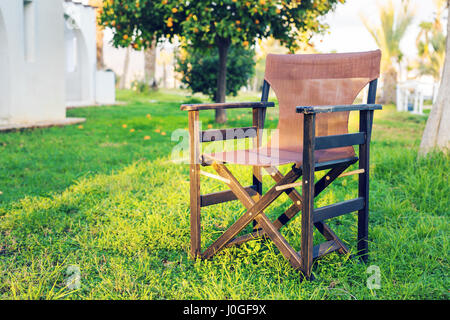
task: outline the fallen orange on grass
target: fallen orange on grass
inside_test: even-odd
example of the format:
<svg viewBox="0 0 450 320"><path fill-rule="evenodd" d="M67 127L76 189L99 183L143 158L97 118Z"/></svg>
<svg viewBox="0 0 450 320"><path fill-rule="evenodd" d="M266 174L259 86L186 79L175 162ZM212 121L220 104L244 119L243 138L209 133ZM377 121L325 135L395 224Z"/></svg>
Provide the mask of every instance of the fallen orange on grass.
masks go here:
<svg viewBox="0 0 450 320"><path fill-rule="evenodd" d="M150 136L146 136L145 135L144 140L149 140L152 138Z"/></svg>

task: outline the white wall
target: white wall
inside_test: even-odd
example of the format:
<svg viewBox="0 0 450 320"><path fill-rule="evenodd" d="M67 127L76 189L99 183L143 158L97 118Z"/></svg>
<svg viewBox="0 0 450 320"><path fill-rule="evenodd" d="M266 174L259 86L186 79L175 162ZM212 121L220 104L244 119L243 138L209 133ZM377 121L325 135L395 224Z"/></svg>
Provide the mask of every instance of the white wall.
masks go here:
<svg viewBox="0 0 450 320"><path fill-rule="evenodd" d="M3 65L9 64L9 74L0 80L0 84L6 80L10 85L0 86L1 109L0 114L3 118L3 122L16 123L28 123L47 120L60 120L65 118L65 82L60 80L65 78L65 53L61 48L64 41L64 15L61 0L41 0L25 1L31 6L26 13L24 9L24 0L0 0L0 34L1 58ZM6 113L8 117L7 121L4 116ZM9 93L9 99L4 99ZM30 29L33 34L29 35ZM36 17L47 17L42 19Z"/></svg>
<svg viewBox="0 0 450 320"><path fill-rule="evenodd" d="M10 98L9 79L10 75L9 68L10 61L8 48L9 50L8 42L6 26L4 20L1 10L0 11L0 124L8 122L9 116Z"/></svg>

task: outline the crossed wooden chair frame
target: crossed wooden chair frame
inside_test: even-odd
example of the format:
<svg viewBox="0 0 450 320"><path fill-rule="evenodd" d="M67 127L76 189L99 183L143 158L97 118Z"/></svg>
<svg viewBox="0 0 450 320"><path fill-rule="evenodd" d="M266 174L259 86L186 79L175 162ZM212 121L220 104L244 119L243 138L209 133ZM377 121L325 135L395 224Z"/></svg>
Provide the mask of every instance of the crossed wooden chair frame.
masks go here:
<svg viewBox="0 0 450 320"><path fill-rule="evenodd" d="M217 141L218 136L227 139L226 131L231 129L199 131L199 111L206 110L240 108L253 108L253 127L232 129L256 129L253 137L257 147L261 146L266 109L275 105L268 101L269 84L264 80L261 102L208 104L187 104L180 107L188 112L190 141L190 200L191 258L209 259L225 247L236 245L261 237L270 239L295 270L300 270L305 278L310 279L312 275L311 270L314 259L336 251L346 255L350 250L324 221L348 213L358 211L357 255L365 262L368 256L369 181L369 169L370 141L374 110L382 109L381 105L375 104L377 81L375 78L369 85L367 104L330 106L298 106L295 111L304 114L303 133L303 157L301 165L295 163L285 176L274 166L263 167L276 183L266 193L262 193L262 167L253 165L253 186L243 187L223 163L201 154L201 142ZM201 231L200 212L202 207L238 199L242 203L247 211L238 219L202 253L201 251ZM359 132L328 136L315 136L315 120L318 113L343 111L360 111ZM314 209L314 199L337 178L353 174L359 174L358 198ZM359 145L359 157L354 157L326 162L316 163L314 157L314 150L343 147L353 145ZM296 216L301 211L301 249L298 253L280 233L280 229ZM263 211L284 192L294 203L275 220L271 221ZM202 174L227 184L231 190L201 195L200 190L200 178ZM325 237L326 241L318 245L313 245L313 226ZM330 170L320 179L314 183L314 172L324 170ZM211 174L200 170L200 166L212 166L218 175ZM236 236L245 229L253 220L253 231L242 236ZM359 160L359 169L348 173L344 171ZM302 195L294 188L298 186L302 186ZM295 182L301 177L301 182Z"/></svg>

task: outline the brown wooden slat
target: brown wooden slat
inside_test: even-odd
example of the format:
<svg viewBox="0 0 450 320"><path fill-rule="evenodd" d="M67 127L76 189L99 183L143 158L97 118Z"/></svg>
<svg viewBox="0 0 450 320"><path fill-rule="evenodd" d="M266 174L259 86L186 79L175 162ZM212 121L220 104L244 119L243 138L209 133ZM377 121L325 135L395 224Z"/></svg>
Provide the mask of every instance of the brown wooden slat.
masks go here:
<svg viewBox="0 0 450 320"><path fill-rule="evenodd" d="M274 102L230 102L228 103L209 103L201 104L183 104L180 109L184 111L190 111L211 110L221 109L242 108L259 108L274 107Z"/></svg>
<svg viewBox="0 0 450 320"><path fill-rule="evenodd" d="M252 138L257 136L257 128L253 126L251 127L232 128L222 129L213 129L202 131L200 132L201 138L201 142L210 142L215 141L232 140L246 138Z"/></svg>
<svg viewBox="0 0 450 320"><path fill-rule="evenodd" d="M339 135L319 136L315 138L315 150L319 150L323 149L343 147L346 146L359 145L364 143L366 139L364 132L360 132L356 133L351 133Z"/></svg>
<svg viewBox="0 0 450 320"><path fill-rule="evenodd" d="M230 201L237 200L237 198L234 193L230 190L229 190L218 192L206 194L200 196L201 207L204 207L221 203ZM257 194L255 186L247 186L249 187L245 187L246 193L247 192L252 196L256 195Z"/></svg>
<svg viewBox="0 0 450 320"><path fill-rule="evenodd" d="M245 243L245 242L257 239L263 236L265 236L265 232L263 230L259 229L258 230L241 236L235 238L228 243L227 243L226 247L229 247L235 245L239 245Z"/></svg>
<svg viewBox="0 0 450 320"><path fill-rule="evenodd" d="M313 218L314 222L322 221L328 219L333 218L345 214L364 209L365 203L363 196L358 198L349 200L318 208L314 210Z"/></svg>
<svg viewBox="0 0 450 320"><path fill-rule="evenodd" d="M320 244L313 247L313 258L316 259L330 253L340 249L340 245L331 239L330 241L325 242Z"/></svg>
<svg viewBox="0 0 450 320"><path fill-rule="evenodd" d="M261 226L266 233L269 238L274 242L275 246L279 249L282 254L290 263L295 270L301 268L302 264L301 256L292 248L286 240L280 233L276 227L270 221L265 214L261 214L256 217L259 226Z"/></svg>

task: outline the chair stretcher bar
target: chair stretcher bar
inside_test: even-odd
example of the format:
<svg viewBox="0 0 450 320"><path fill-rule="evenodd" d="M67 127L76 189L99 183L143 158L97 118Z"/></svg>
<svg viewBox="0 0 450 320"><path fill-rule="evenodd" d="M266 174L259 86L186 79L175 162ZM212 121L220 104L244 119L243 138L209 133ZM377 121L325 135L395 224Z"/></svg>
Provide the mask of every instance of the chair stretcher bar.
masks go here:
<svg viewBox="0 0 450 320"><path fill-rule="evenodd" d="M224 191L206 194L200 196L200 207L204 207L221 203L230 201L237 200L237 198L234 193L230 190L226 190L228 191ZM252 185L252 186L245 187L245 189L251 197L257 194L256 187L256 186Z"/></svg>
<svg viewBox="0 0 450 320"><path fill-rule="evenodd" d="M323 149L343 147L348 146L365 144L366 140L366 134L363 132L359 132L357 133L352 133L339 135L321 136L315 137L315 150L319 150Z"/></svg>
<svg viewBox="0 0 450 320"><path fill-rule="evenodd" d="M363 196L355 199L345 201L322 207L314 210L313 219L314 223L322 221L328 219L340 216L345 214L363 209L365 205Z"/></svg>
<svg viewBox="0 0 450 320"><path fill-rule="evenodd" d="M215 141L230 140L246 138L253 138L257 136L257 127L254 126L250 127L231 128L223 129L213 129L202 131L200 133L200 142L210 142Z"/></svg>

